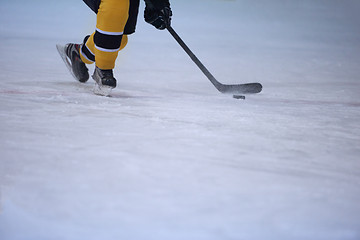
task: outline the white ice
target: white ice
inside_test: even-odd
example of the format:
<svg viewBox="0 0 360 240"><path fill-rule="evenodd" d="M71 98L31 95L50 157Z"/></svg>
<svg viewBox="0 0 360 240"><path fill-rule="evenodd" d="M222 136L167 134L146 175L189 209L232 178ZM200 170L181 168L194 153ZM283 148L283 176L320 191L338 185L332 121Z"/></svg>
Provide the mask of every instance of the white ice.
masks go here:
<svg viewBox="0 0 360 240"><path fill-rule="evenodd" d="M92 94L93 81L83 84L77 83L68 72L55 49L56 43L78 42L95 28L95 16L82 1L2 0L0 8L0 193L0 240L111 240L115 239L194 240L240 239L245 240L360 240L360 1L356 0L190 0L172 1L173 27L215 77L222 83L262 82L264 88L262 93L239 100L219 93L166 31L159 31L143 21L143 2L141 6L136 34L130 36L127 48L120 53L115 72L119 84L110 99Z"/></svg>

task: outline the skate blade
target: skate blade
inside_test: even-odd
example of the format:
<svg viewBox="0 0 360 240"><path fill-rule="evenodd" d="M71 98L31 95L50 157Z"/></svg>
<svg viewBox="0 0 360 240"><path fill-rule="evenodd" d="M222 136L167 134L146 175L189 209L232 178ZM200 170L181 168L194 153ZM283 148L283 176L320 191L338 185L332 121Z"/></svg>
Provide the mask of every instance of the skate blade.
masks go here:
<svg viewBox="0 0 360 240"><path fill-rule="evenodd" d="M102 96L111 97L111 92L113 88L108 86L100 86L99 84L95 83L93 90L94 94Z"/></svg>
<svg viewBox="0 0 360 240"><path fill-rule="evenodd" d="M73 71L71 63L69 59L66 54L65 46L58 44L56 46L58 52L65 64L72 76L77 80L78 80L75 75Z"/></svg>

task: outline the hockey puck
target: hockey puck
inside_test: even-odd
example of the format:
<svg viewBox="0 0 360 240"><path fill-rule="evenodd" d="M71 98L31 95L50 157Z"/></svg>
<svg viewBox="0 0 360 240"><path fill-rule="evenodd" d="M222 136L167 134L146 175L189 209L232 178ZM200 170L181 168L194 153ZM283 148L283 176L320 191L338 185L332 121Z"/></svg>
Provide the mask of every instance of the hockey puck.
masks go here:
<svg viewBox="0 0 360 240"><path fill-rule="evenodd" d="M243 95L233 95L233 98L237 99L241 99L245 100L245 96Z"/></svg>

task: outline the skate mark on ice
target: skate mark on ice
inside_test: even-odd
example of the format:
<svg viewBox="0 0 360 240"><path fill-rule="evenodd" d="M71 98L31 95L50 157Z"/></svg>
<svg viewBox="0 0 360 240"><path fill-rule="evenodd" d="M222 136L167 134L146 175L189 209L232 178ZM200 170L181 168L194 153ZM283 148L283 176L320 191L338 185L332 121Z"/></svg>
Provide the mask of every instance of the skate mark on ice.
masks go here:
<svg viewBox="0 0 360 240"><path fill-rule="evenodd" d="M39 95L37 96L46 95L46 96L53 95L51 96L57 95L61 95L68 96L73 95L69 93L61 91L62 92L56 91L40 91L42 90L36 91L31 91L13 90L2 90L1 92L0 90L0 94L13 95Z"/></svg>
<svg viewBox="0 0 360 240"><path fill-rule="evenodd" d="M266 102L269 102L281 104L296 104L300 105L325 106L336 106L334 105L341 106L356 107L360 107L360 102L347 102L335 101L317 100L313 100L293 99L266 99Z"/></svg>
<svg viewBox="0 0 360 240"><path fill-rule="evenodd" d="M131 94L124 92L113 91L109 97L111 98L126 99L161 99L161 97L157 96L152 96L140 95L140 92L139 95Z"/></svg>

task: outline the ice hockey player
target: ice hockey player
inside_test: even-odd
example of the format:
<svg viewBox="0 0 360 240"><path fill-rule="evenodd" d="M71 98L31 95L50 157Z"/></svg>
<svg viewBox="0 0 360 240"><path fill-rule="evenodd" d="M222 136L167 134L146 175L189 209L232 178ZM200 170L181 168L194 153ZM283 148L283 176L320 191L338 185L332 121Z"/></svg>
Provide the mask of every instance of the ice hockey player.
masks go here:
<svg viewBox="0 0 360 240"><path fill-rule="evenodd" d="M90 35L85 37L82 44L70 43L66 44L64 50L67 56L70 60L73 73L77 80L84 83L90 78L86 64L90 64L95 63L95 69L92 77L101 88L106 88L110 90L116 87L116 80L113 75L113 71L118 52L126 46L128 40L127 35L134 33L136 26L140 0L83 0L97 15L95 32ZM172 13L170 6L169 0L145 0L145 8L144 15L145 21L153 25L158 29L162 30L166 28L167 24L170 25Z"/></svg>

